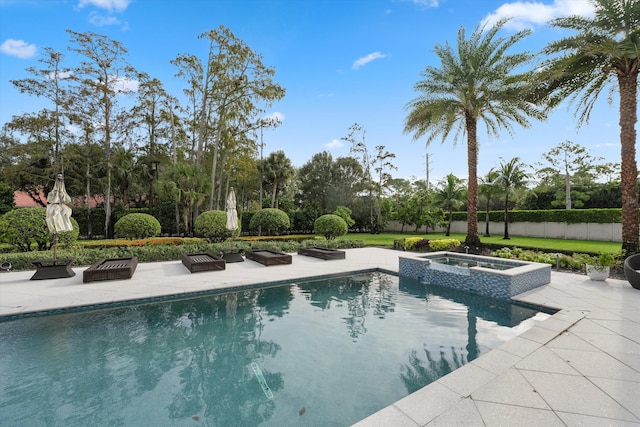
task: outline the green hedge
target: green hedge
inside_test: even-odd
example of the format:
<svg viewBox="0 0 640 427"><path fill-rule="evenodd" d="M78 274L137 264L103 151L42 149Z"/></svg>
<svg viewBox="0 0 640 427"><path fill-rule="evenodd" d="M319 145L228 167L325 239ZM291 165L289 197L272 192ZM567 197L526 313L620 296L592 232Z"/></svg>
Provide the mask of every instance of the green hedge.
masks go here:
<svg viewBox="0 0 640 427"><path fill-rule="evenodd" d="M90 219L92 230L92 235L104 235L105 211L101 208L92 208L90 212ZM77 222L79 226L79 234L82 236L88 236L88 224L89 220L87 217L87 208L85 207L81 208L73 207L72 212L72 216Z"/></svg>
<svg viewBox="0 0 640 427"><path fill-rule="evenodd" d="M574 209L568 210L564 209L548 210L509 210L509 223L520 222L564 222L572 224L581 223L621 223L621 209L617 208L610 208L606 209ZM504 210L489 211L489 219L493 222L504 222ZM453 221L467 221L467 212L453 212ZM478 210L478 222L484 222L486 217L486 211Z"/></svg>
<svg viewBox="0 0 640 427"><path fill-rule="evenodd" d="M91 249L78 247L70 248L59 248L57 254L58 258L74 258L73 266L81 266L90 265L102 258L116 258L136 256L140 262L174 261L180 262L183 253L196 253L209 252L215 254L219 254L223 248L241 248L246 250L253 249L281 251L295 253L300 246L315 246L319 244L314 238L299 243L290 241L229 241L221 243L211 243L203 241L179 245L153 245ZM12 271L31 270L35 269L32 261L39 259L49 259L53 257L53 250L0 254L0 262L8 262L12 264ZM365 247L364 241L358 240L346 240L339 240L325 241L320 245L338 249L347 248Z"/></svg>

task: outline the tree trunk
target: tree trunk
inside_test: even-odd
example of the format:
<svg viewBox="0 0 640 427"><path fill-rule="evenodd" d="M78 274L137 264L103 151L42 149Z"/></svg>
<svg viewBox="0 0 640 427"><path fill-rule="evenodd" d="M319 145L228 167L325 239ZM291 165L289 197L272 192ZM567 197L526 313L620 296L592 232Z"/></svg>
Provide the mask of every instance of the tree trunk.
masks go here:
<svg viewBox="0 0 640 427"><path fill-rule="evenodd" d="M228 157L226 153L222 156L220 167L219 168L220 170L218 175L217 184L218 189L216 193L216 204L215 202L216 209L220 209L222 200L222 206L224 206L225 202L226 201L222 199L222 195L228 193L223 191L224 177L226 162Z"/></svg>
<svg viewBox="0 0 640 427"><path fill-rule="evenodd" d="M477 158L478 154L477 139L477 123L475 118L468 111L465 115L466 128L468 139L467 145L468 167L468 191L467 214L467 235L465 241L465 245L478 251L481 244L478 234L477 211Z"/></svg>
<svg viewBox="0 0 640 427"><path fill-rule="evenodd" d="M490 205L490 199L487 199L486 209L485 222L485 232L484 236L486 237L490 237L490 229L489 224L490 226L490 215L489 211Z"/></svg>
<svg viewBox="0 0 640 427"><path fill-rule="evenodd" d="M90 165L91 164L87 163L85 178L86 178L86 195L87 217L87 236L90 240L93 235L92 231L91 210L91 201L90 178Z"/></svg>
<svg viewBox="0 0 640 427"><path fill-rule="evenodd" d="M638 173L637 169L635 144L636 140L635 124L637 120L637 84L638 70L626 76L618 75L620 98L620 123L621 159L622 222L622 250L627 255L639 252L639 221L637 185L637 179Z"/></svg>
<svg viewBox="0 0 640 427"><path fill-rule="evenodd" d="M504 222L504 234L503 239L507 240L510 239L509 234L508 225L509 221L508 214L508 205L509 201L508 192L505 197L505 201Z"/></svg>
<svg viewBox="0 0 640 427"><path fill-rule="evenodd" d="M277 208L277 197L278 187L278 183L277 179L274 179L273 189L272 196L271 207L273 208Z"/></svg>
<svg viewBox="0 0 640 427"><path fill-rule="evenodd" d="M452 210L450 206L449 213L449 217L447 225L446 233L445 236L450 236L450 231L452 220Z"/></svg>
<svg viewBox="0 0 640 427"><path fill-rule="evenodd" d="M209 89L208 85L209 79L209 72L211 52L209 54L209 60L207 64L207 68L203 80L202 92L203 92L201 105L200 108L200 113L196 155L196 165L200 166L204 150L204 146L206 127L208 114L207 113L208 93Z"/></svg>
<svg viewBox="0 0 640 427"><path fill-rule="evenodd" d="M211 174L211 186L209 200L208 209L211 210L213 209L213 201L214 201L216 185L215 186L216 176L217 163L218 149L218 143L217 139L214 143Z"/></svg>
<svg viewBox="0 0 640 427"><path fill-rule="evenodd" d="M568 210L572 209L571 190L571 176L568 170L565 170L565 193L566 191L565 200L566 209Z"/></svg>

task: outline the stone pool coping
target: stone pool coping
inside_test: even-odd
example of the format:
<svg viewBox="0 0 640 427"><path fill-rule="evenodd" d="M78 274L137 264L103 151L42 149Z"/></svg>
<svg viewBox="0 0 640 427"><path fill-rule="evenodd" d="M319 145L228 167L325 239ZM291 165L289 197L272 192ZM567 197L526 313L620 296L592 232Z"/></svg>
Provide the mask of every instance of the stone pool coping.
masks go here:
<svg viewBox="0 0 640 427"><path fill-rule="evenodd" d="M594 282L585 276L552 271L551 283L517 296L515 300L560 309L558 313L450 374L359 422L357 426L516 425L640 425L640 333L640 291L633 289L626 281L610 279L606 282ZM292 254L292 264L264 268L260 263L230 263L225 270L192 274L178 261L140 264L131 279L83 284L81 272L88 267L75 267L75 277L30 282L33 271L0 273L0 317L28 315L37 312L145 299L177 297L215 290L230 290L252 285L361 271L382 270L398 273L399 256L407 256L404 252L378 248L346 249L346 259L329 261Z"/></svg>

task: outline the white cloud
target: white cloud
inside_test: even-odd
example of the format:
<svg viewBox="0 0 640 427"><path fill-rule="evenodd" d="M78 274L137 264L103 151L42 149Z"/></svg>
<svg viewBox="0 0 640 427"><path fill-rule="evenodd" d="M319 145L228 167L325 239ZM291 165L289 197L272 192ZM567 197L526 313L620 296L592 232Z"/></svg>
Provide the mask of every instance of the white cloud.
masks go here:
<svg viewBox="0 0 640 427"><path fill-rule="evenodd" d="M17 57L23 59L29 58L34 56L37 51L37 47L33 44L29 44L23 40L7 39L0 46L0 52L8 55Z"/></svg>
<svg viewBox="0 0 640 427"><path fill-rule="evenodd" d="M89 17L89 22L94 25L99 27L111 25L118 25L121 23L119 19L114 16L104 16L99 14L95 12L92 12Z"/></svg>
<svg viewBox="0 0 640 427"><path fill-rule="evenodd" d="M439 0L397 0L403 2L408 2L412 3L421 7L438 7L439 5Z"/></svg>
<svg viewBox="0 0 640 427"><path fill-rule="evenodd" d="M340 148L344 146L344 142L343 144L340 140L334 139L332 141L326 144L325 143L325 147L331 150L331 149Z"/></svg>
<svg viewBox="0 0 640 427"><path fill-rule="evenodd" d="M537 1L517 1L505 3L499 7L492 13L483 19L482 24L487 24L492 25L501 19L506 18L511 18L505 27L518 30L525 28L529 28L536 25L545 25L549 20L570 15L592 16L595 10L588 0L554 0L552 4L547 4Z"/></svg>
<svg viewBox="0 0 640 427"><path fill-rule="evenodd" d="M80 136L82 132L82 129L78 126L74 124L71 124L66 126L67 131L76 136Z"/></svg>
<svg viewBox="0 0 640 427"><path fill-rule="evenodd" d="M278 112L274 112L266 116L262 117L262 120L268 123L268 125L274 126L278 126L283 123L285 119L285 115L282 113Z"/></svg>
<svg viewBox="0 0 640 427"><path fill-rule="evenodd" d="M111 88L114 92L119 93L125 94L135 92L137 92L139 87L140 81L122 77L117 77L111 80Z"/></svg>
<svg viewBox="0 0 640 427"><path fill-rule="evenodd" d="M88 6L93 6L97 8L104 9L110 12L121 12L125 10L131 2L133 0L79 0L78 7L82 8Z"/></svg>
<svg viewBox="0 0 640 427"><path fill-rule="evenodd" d="M364 57L362 57L356 60L353 64L352 69L356 70L362 66L363 66L374 60L387 57L388 56L379 52L374 52Z"/></svg>
<svg viewBox="0 0 640 427"><path fill-rule="evenodd" d="M65 80L70 78L73 76L73 72L72 72L68 70L63 70L65 71L59 71L58 70L57 75L56 72L51 72L47 75L50 80L54 80L56 77L56 75L59 80Z"/></svg>

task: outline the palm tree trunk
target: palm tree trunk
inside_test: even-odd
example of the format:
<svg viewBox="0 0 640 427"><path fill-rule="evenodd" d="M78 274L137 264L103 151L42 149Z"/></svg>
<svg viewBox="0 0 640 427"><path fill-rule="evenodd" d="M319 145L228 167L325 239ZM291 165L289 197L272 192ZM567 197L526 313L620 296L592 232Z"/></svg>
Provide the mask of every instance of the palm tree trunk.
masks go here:
<svg viewBox="0 0 640 427"><path fill-rule="evenodd" d="M507 240L510 239L509 235L508 224L509 220L508 215L508 205L509 201L508 192L505 197L505 201L504 222L504 234L503 239Z"/></svg>
<svg viewBox="0 0 640 427"><path fill-rule="evenodd" d="M477 252L481 244L478 234L477 211L477 158L478 154L477 139L477 124L476 120L468 111L465 116L467 135L468 139L467 144L468 170L468 187L467 220L467 235L465 241L465 245Z"/></svg>
<svg viewBox="0 0 640 427"><path fill-rule="evenodd" d="M622 249L624 253L629 254L637 253L640 249L638 200L638 196L636 187L638 174L635 149L636 137L635 123L637 122L637 84L638 70L628 75L618 75L618 80L620 92L620 123L621 159L622 222Z"/></svg>
<svg viewBox="0 0 640 427"><path fill-rule="evenodd" d="M278 186L278 182L276 178L274 181L273 188L271 206L273 208L277 208L276 202L277 198Z"/></svg>
<svg viewBox="0 0 640 427"><path fill-rule="evenodd" d="M489 211L490 205L490 200L488 197L486 206L485 223L485 232L484 236L486 237L490 237L490 229L489 225L490 221L490 215Z"/></svg>

